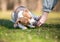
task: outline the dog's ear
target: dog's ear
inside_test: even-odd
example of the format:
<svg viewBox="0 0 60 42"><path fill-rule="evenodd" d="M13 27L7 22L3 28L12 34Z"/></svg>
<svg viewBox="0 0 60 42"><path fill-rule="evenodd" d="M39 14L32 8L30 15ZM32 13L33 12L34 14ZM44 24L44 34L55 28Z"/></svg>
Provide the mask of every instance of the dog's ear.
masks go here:
<svg viewBox="0 0 60 42"><path fill-rule="evenodd" d="M29 15L29 10L24 10L23 15L23 16L28 18L31 19L32 18L30 14Z"/></svg>

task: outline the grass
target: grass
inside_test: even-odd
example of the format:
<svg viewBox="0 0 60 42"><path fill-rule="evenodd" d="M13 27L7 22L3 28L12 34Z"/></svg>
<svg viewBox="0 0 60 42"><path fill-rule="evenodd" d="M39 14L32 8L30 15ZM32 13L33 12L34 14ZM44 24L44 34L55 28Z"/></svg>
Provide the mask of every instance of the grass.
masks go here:
<svg viewBox="0 0 60 42"><path fill-rule="evenodd" d="M7 12L2 13L4 12L0 12L0 42L60 42L60 13L58 12L53 12L49 14L48 19L45 24L40 27L36 27L35 29L31 29L29 28L26 30L22 30L19 28L13 28L13 23L10 21L11 17L11 13L10 15L11 11L7 11ZM40 14L37 12L33 12L38 15Z"/></svg>

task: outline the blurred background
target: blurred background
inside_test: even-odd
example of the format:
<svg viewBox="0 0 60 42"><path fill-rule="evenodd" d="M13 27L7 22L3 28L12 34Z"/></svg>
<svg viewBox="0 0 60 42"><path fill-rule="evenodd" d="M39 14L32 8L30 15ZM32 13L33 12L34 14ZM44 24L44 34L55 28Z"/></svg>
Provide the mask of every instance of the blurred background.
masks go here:
<svg viewBox="0 0 60 42"><path fill-rule="evenodd" d="M25 6L31 10L40 11L42 10L42 0L0 0L0 10L3 11L12 10L17 8L17 7L22 5ZM52 10L56 11L60 11L60 0L58 0L58 2L54 9Z"/></svg>

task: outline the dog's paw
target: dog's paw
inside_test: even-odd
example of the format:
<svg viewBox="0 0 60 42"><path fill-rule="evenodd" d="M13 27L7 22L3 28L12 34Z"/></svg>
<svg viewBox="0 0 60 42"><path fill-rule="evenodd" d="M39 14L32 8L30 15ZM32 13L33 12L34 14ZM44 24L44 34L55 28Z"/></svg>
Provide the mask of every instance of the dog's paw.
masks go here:
<svg viewBox="0 0 60 42"><path fill-rule="evenodd" d="M34 28L36 27L32 25L28 25L28 27L33 28Z"/></svg>
<svg viewBox="0 0 60 42"><path fill-rule="evenodd" d="M17 26L17 24L14 24L14 28L18 27Z"/></svg>
<svg viewBox="0 0 60 42"><path fill-rule="evenodd" d="M19 25L17 26L23 30L26 30L27 28L27 27L21 24L17 24Z"/></svg>
<svg viewBox="0 0 60 42"><path fill-rule="evenodd" d="M24 27L23 29L22 27L22 30L26 30L27 28L28 27Z"/></svg>

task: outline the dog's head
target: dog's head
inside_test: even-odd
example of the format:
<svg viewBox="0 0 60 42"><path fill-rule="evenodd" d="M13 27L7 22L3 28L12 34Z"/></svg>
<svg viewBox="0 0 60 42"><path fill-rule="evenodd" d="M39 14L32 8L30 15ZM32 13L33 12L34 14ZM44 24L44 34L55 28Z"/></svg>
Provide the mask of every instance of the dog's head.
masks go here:
<svg viewBox="0 0 60 42"><path fill-rule="evenodd" d="M23 16L24 17L20 17L20 21L18 21L22 24L27 25L33 23L31 22L35 22L34 18L32 18L32 17L29 10L27 9L25 9L22 14Z"/></svg>

